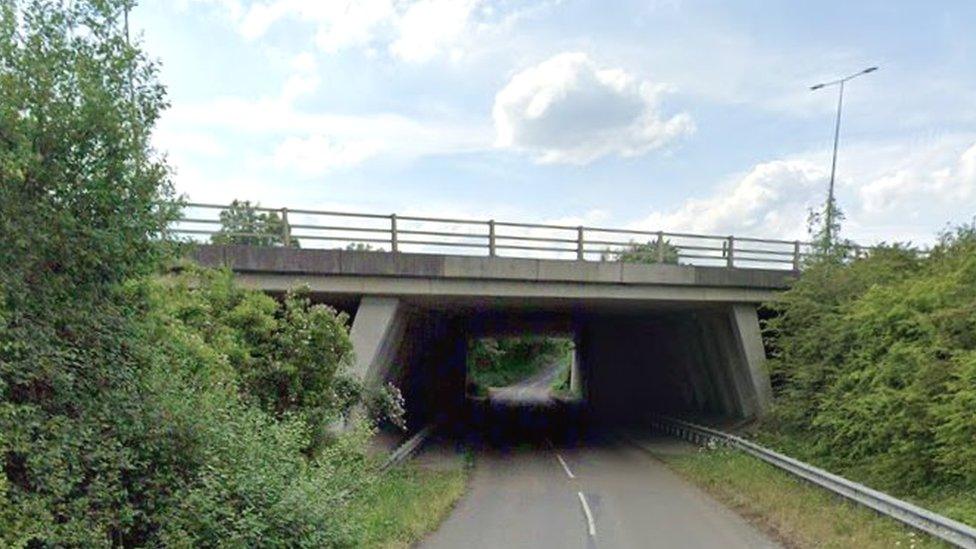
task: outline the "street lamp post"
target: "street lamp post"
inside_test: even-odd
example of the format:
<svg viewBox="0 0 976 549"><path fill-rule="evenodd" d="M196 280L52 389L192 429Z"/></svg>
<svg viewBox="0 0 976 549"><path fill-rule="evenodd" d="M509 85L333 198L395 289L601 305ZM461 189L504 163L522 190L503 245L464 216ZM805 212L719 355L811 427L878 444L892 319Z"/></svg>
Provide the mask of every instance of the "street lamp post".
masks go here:
<svg viewBox="0 0 976 549"><path fill-rule="evenodd" d="M856 73L840 79L811 86L811 92L822 88L837 85L839 89L832 159L827 202L826 209L825 232L826 244L832 244L833 238L832 232L834 217L834 207L835 201L834 196L835 178L840 128L841 116L843 101L844 86L846 82L864 74L870 73L876 71L879 67L873 66Z"/></svg>

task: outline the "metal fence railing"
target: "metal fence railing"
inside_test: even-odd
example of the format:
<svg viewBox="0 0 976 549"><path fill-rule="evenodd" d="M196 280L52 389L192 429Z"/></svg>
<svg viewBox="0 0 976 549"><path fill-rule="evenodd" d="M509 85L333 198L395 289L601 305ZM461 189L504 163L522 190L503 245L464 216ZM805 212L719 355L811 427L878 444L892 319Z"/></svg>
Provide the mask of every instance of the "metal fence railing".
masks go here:
<svg viewBox="0 0 976 549"><path fill-rule="evenodd" d="M621 261L639 263L674 263L731 267L798 270L813 250L808 242L673 232L480 220L373 214L251 206L186 203L180 219L170 227L173 233L191 240L273 246L300 246L304 248L340 248L385 251L561 259L585 261ZM851 254L863 253L863 249L855 247Z"/></svg>
<svg viewBox="0 0 976 549"><path fill-rule="evenodd" d="M780 469L860 505L864 506L913 528L927 533L959 547L970 549L976 549L976 528L959 522L899 499L766 448L741 437L679 419L663 416L655 416L651 422L651 427L662 433L682 438L696 444L715 444L729 446L745 452Z"/></svg>

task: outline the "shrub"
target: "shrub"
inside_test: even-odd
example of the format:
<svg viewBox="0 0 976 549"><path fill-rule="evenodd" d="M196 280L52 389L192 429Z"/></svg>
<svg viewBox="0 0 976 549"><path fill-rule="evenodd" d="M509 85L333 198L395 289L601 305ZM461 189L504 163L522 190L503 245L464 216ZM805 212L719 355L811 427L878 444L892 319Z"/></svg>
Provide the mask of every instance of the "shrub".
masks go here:
<svg viewBox="0 0 976 549"><path fill-rule="evenodd" d="M876 485L903 491L925 490L935 486L958 483L976 487L976 352L976 233L965 227L945 236L925 260L903 247L891 246L851 262L829 260L814 264L774 308L779 314L768 322L778 403L769 425L774 433L804 440L807 453L838 469L850 471Z"/></svg>
<svg viewBox="0 0 976 549"><path fill-rule="evenodd" d="M344 317L295 294L282 305L263 295L234 288L229 275L196 273L198 287L154 278L172 250L165 244L166 226L176 212L165 166L149 148L150 129L165 103L154 65L128 42L121 23L127 0L0 0L0 466L0 546L210 545L351 546L359 526L342 517L349 494L371 478L363 452L367 426L322 442L323 422L366 398L351 385L341 383L349 349Z"/></svg>

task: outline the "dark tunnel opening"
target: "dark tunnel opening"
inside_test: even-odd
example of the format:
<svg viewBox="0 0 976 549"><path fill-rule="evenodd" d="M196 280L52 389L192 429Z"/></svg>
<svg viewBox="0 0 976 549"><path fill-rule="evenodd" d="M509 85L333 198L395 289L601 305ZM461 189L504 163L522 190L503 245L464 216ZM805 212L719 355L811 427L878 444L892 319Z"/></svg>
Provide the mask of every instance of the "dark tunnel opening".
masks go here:
<svg viewBox="0 0 976 549"><path fill-rule="evenodd" d="M367 335L367 320L375 324L377 313L358 304L352 336L357 336L376 335L376 356L386 358L363 369L373 383L391 383L400 389L405 400L410 432L436 422L444 433L461 440L478 440L495 444L551 444L600 438L616 428L645 425L653 414L734 419L755 417L762 413L768 393L768 376L756 367L757 356L765 357L755 306L661 306L630 307L561 305L526 306L470 304L449 306L398 302L385 315L383 329ZM579 399L542 398L506 400L502 394L473 394L469 370L473 340L522 337L571 339Z"/></svg>

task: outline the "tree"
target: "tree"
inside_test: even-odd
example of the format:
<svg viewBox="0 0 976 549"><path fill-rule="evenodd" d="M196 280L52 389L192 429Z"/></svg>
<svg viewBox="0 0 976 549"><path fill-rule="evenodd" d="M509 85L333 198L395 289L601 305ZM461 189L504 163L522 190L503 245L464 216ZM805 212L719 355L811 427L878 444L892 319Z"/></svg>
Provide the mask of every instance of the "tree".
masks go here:
<svg viewBox="0 0 976 549"><path fill-rule="evenodd" d="M825 204L823 211L815 211L811 209L808 213L808 232L812 243L813 261L845 261L852 250L857 250L857 246L853 242L840 238L842 223L846 216L833 197L827 200L834 200L831 204ZM827 223L828 219L827 212L829 207L832 211L829 228Z"/></svg>
<svg viewBox="0 0 976 549"><path fill-rule="evenodd" d="M656 264L656 263L677 264L679 261L679 251L677 247L670 242L670 240L665 239L662 243L664 247L663 253L659 254L658 246L657 242L653 242L641 243L633 241L621 250L608 250L601 255L602 261L615 261L629 263ZM663 257L663 261L659 261L659 257Z"/></svg>
<svg viewBox="0 0 976 549"><path fill-rule="evenodd" d="M37 291L51 291L66 296L152 270L163 250L157 243L175 213L167 167L150 147L150 131L165 103L163 87L156 81L157 66L129 44L122 23L126 3L119 0L68 2L1 0L0 5L0 231L0 260L11 307L39 305Z"/></svg>
<svg viewBox="0 0 976 549"><path fill-rule="evenodd" d="M176 212L167 167L150 147L150 131L165 103L163 88L156 79L157 67L128 42L123 22L128 3L120 0L0 0L0 309L0 459L4 463L5 489L0 502L0 519L8 520L6 509L16 509L13 520L0 524L0 545L65 545L128 544L144 538L147 522L137 518L161 498L146 483L145 467L163 466L144 453L148 413L139 380L145 363L131 318L138 310L119 293L122 282L154 271L167 251L161 240Z"/></svg>
<svg viewBox="0 0 976 549"><path fill-rule="evenodd" d="M309 418L335 413L353 399L331 398L322 392L336 387L348 339L343 317L294 296L286 306L254 293L238 294L242 304L220 300L228 294L187 289L177 294L171 283L155 280L172 248L166 244L167 225L178 216L166 165L149 146L151 129L166 101L154 66L128 39L124 23L129 0L0 0L0 465L0 547L179 546L350 546L355 525L342 516L350 492L367 478L360 445L353 436L309 456L314 441ZM273 323L270 351L263 348L259 323ZM258 391L275 382L284 389L274 396Z"/></svg>
<svg viewBox="0 0 976 549"><path fill-rule="evenodd" d="M281 246L285 245L288 228L282 218L275 212L261 210L258 204L252 204L248 201L234 200L228 208L220 213L221 229L211 237L211 242L215 244L236 244L258 246ZM297 239L288 237L287 242L290 247L300 247Z"/></svg>

